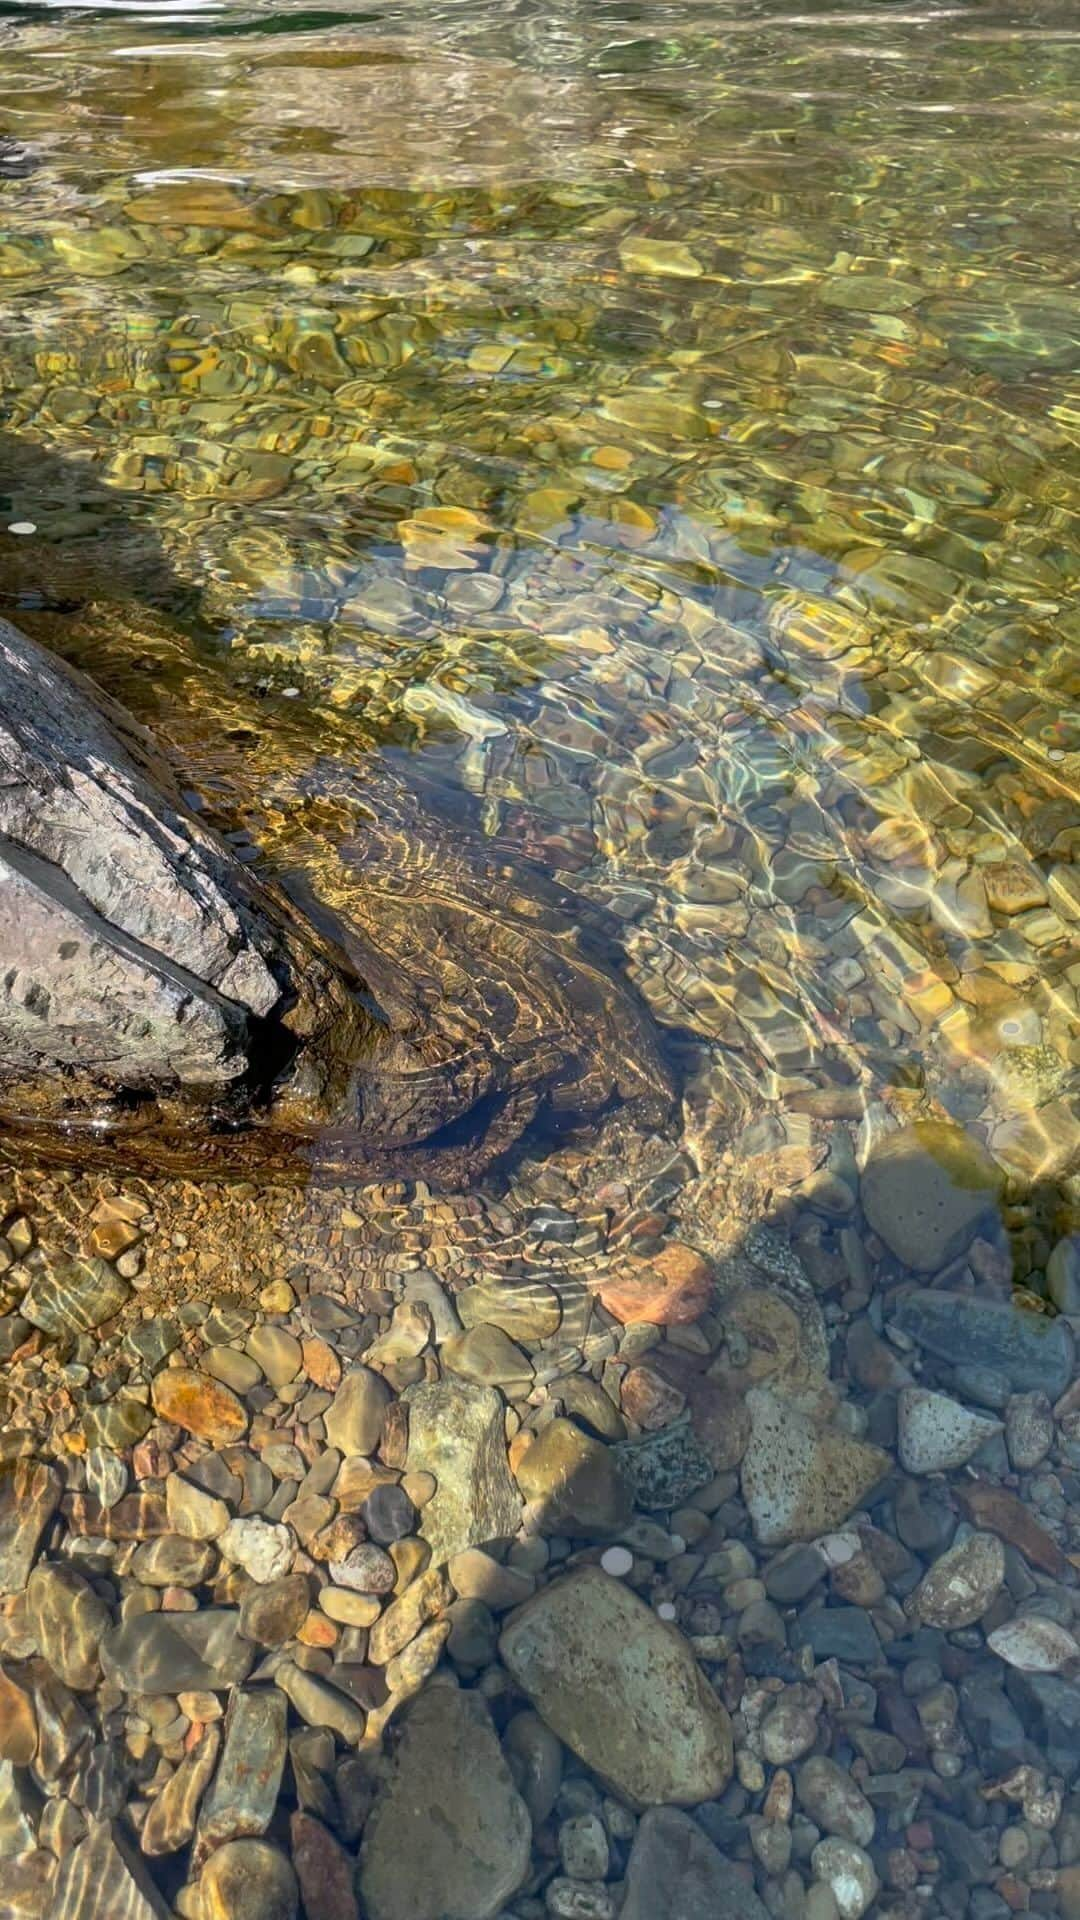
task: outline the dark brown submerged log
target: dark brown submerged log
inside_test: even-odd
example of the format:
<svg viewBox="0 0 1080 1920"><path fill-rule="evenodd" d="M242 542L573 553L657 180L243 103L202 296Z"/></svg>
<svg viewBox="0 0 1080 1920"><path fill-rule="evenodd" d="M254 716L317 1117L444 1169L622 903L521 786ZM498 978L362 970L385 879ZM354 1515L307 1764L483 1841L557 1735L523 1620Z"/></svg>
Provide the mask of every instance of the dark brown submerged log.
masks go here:
<svg viewBox="0 0 1080 1920"><path fill-rule="evenodd" d="M507 1149L545 1106L582 1116L622 1097L642 1101L653 1118L671 1092L646 1019L622 986L581 952L572 930L497 917L449 864L442 887L432 873L442 842L436 831L422 844L415 911L379 876L379 827L371 829L371 883L334 940L248 870L182 801L169 770L131 716L9 624L0 620L0 1131L19 1151L189 1172L305 1171L314 1164L376 1178L412 1171L443 1185L467 1180ZM411 825L423 843L424 823L413 811L389 837L396 846Z"/></svg>

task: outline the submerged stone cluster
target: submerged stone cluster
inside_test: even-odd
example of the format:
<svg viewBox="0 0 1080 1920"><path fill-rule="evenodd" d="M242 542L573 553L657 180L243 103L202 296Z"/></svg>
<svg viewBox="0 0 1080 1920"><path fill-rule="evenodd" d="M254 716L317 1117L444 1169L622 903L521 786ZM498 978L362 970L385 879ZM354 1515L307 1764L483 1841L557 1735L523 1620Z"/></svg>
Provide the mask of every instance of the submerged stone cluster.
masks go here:
<svg viewBox="0 0 1080 1920"><path fill-rule="evenodd" d="M613 1126L593 1150L556 1152L461 1200L402 1184L352 1193L112 1182L63 1175L7 1184L1 1339L6 1357L0 1449L0 1911L23 1920L358 1920L698 1920L702 1914L816 1920L1072 1911L1080 1878L1079 1408L1072 1323L1014 1303L1000 1181L962 1137L926 1127L822 1135L818 1165L759 1187L757 1224L719 1207L717 1185L659 1140L631 1147ZM1075 1235L1053 1249L1055 1271L1076 1262Z"/></svg>

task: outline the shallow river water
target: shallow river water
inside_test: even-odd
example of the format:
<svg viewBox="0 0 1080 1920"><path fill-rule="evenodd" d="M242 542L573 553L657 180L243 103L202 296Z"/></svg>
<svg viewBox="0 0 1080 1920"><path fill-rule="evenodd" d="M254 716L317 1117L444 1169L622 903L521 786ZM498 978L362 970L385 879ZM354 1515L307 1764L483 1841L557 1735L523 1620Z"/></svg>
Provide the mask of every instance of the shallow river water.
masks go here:
<svg viewBox="0 0 1080 1920"><path fill-rule="evenodd" d="M59 1920L704 1920L931 1920L1080 1914L1080 1063L1080 486L1075 204L1080 28L1066 0L1017 5L493 4L327 8L221 4L0 10L0 611L94 676L151 729L193 802L261 874L346 929L397 922L377 994L442 1012L463 1044L508 1049L530 999L523 927L642 1006L675 1091L669 1107L559 1108L468 1191L425 1180L422 1150L376 1185L316 1152L304 1182L179 1178L94 1161L38 1170L6 1142L0 1258L0 1917Z"/></svg>

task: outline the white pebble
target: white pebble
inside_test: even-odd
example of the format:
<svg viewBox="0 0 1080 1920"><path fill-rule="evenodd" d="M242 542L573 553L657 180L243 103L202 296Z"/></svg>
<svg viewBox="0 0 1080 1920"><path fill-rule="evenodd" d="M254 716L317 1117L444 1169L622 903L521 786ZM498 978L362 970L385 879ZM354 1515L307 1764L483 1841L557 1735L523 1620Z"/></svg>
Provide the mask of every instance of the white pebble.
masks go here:
<svg viewBox="0 0 1080 1920"><path fill-rule="evenodd" d="M16 521L8 525L8 532L15 535L33 535L37 530L36 523L29 521Z"/></svg>
<svg viewBox="0 0 1080 1920"><path fill-rule="evenodd" d="M614 1577L624 1577L631 1571L633 1564L633 1555L630 1550L623 1546L616 1545L608 1548L602 1554L600 1563L603 1570Z"/></svg>
<svg viewBox="0 0 1080 1920"><path fill-rule="evenodd" d="M851 1533L835 1533L821 1538L815 1543L830 1568L836 1568L847 1564L859 1552L861 1544L858 1535Z"/></svg>
<svg viewBox="0 0 1080 1920"><path fill-rule="evenodd" d="M677 1616L677 1611L675 1605L669 1601L659 1602L656 1608L657 1617L666 1621L674 1621Z"/></svg>

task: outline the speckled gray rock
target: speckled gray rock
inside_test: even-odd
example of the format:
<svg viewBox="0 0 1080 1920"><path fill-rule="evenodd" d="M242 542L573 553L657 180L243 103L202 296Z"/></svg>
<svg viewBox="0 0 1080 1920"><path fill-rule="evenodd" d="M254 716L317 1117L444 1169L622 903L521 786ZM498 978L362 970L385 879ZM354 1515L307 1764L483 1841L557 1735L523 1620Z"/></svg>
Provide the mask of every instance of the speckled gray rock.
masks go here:
<svg viewBox="0 0 1080 1920"><path fill-rule="evenodd" d="M767 1388L755 1388L746 1396L752 1422L750 1441L742 1465L742 1492L759 1542L778 1546L799 1540L811 1540L842 1525L888 1471L891 1464L888 1454L838 1429L820 1426Z"/></svg>
<svg viewBox="0 0 1080 1920"><path fill-rule="evenodd" d="M749 1882L718 1850L689 1816L671 1807L656 1807L646 1812L639 1823L626 1871L626 1895L619 1920L768 1920L768 1912Z"/></svg>
<svg viewBox="0 0 1080 1920"><path fill-rule="evenodd" d="M500 1749L486 1704L477 1694L434 1684L410 1707L389 1778L377 1796L365 1826L357 1880L366 1920L494 1920L525 1878L530 1860L531 1822Z"/></svg>
<svg viewBox="0 0 1080 1920"><path fill-rule="evenodd" d="M622 1583L592 1566L553 1581L513 1616L501 1636L500 1651L504 1665L557 1735L622 1796L638 1805L696 1804L722 1793L732 1771L732 1733L727 1713L703 1676L687 1642Z"/></svg>
<svg viewBox="0 0 1080 1920"><path fill-rule="evenodd" d="M861 1200L869 1224L895 1256L913 1272L931 1273L944 1267L970 1244L982 1222L994 1213L1003 1183L1002 1173L985 1149L960 1127L938 1123L918 1123L883 1137L875 1146L862 1173Z"/></svg>
<svg viewBox="0 0 1080 1920"><path fill-rule="evenodd" d="M973 1412L947 1396L918 1387L907 1387L899 1394L897 1403L898 1451L901 1463L908 1473L925 1474L954 1470L966 1464L986 1441L1001 1431L1001 1423Z"/></svg>
<svg viewBox="0 0 1080 1920"><path fill-rule="evenodd" d="M873 1808L847 1771L826 1755L814 1755L797 1768L795 1780L798 1803L814 1823L826 1833L839 1835L860 1845L870 1844L875 1830L875 1816Z"/></svg>
<svg viewBox="0 0 1080 1920"><path fill-rule="evenodd" d="M1030 1471L1045 1459L1053 1444L1055 1431L1053 1411L1045 1393L1033 1392L1012 1397L1007 1406L1005 1423L1006 1443L1011 1464L1016 1471Z"/></svg>
<svg viewBox="0 0 1080 1920"><path fill-rule="evenodd" d="M1055 1621L1035 1614L1029 1614L1012 1619L988 1634L987 1643L993 1653L1010 1667L1029 1673L1056 1673L1080 1658L1080 1647L1072 1633Z"/></svg>
<svg viewBox="0 0 1080 1920"><path fill-rule="evenodd" d="M646 1509L671 1508L688 1499L713 1478L716 1470L697 1437L688 1415L659 1432L619 1444L614 1450L624 1478L630 1486L636 1504Z"/></svg>
<svg viewBox="0 0 1080 1920"><path fill-rule="evenodd" d="M981 1366L1003 1375L1016 1392L1039 1391L1056 1400L1072 1380L1076 1347L1067 1321L1028 1312L1011 1304L983 1300L973 1294L921 1289L904 1296L898 1302L892 1316L898 1326L926 1350L954 1365Z"/></svg>
<svg viewBox="0 0 1080 1920"><path fill-rule="evenodd" d="M523 1502L507 1467L503 1401L495 1390L454 1378L420 1386L406 1396L409 1413L409 1470L433 1473L437 1483L435 1493L422 1510L419 1534L431 1548L433 1564L440 1565L466 1549L512 1538L520 1522Z"/></svg>
<svg viewBox="0 0 1080 1920"><path fill-rule="evenodd" d="M830 1836L815 1847L811 1856L811 1865L818 1885L828 1887L832 1894L839 1920L859 1920L876 1898L879 1888L878 1877L872 1861L863 1848L844 1838Z"/></svg>
<svg viewBox="0 0 1080 1920"><path fill-rule="evenodd" d="M912 1596L911 1610L922 1623L948 1632L974 1625L987 1612L999 1593L1005 1577L1005 1549L997 1536L987 1533L973 1533L942 1555L930 1569Z"/></svg>

